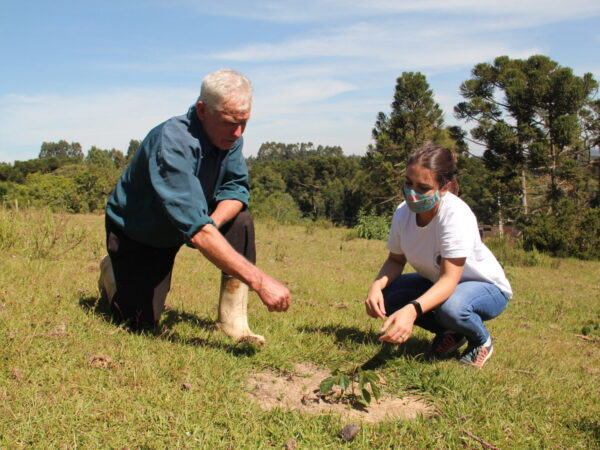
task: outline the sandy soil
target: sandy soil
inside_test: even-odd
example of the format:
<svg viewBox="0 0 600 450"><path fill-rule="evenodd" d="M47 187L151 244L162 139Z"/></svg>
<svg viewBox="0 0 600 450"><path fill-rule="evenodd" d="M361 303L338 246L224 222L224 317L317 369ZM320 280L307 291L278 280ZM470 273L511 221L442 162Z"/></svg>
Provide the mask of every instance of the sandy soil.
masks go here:
<svg viewBox="0 0 600 450"><path fill-rule="evenodd" d="M268 410L275 408L290 409L309 414L318 414L337 413L348 419L371 423L387 420L408 419L413 419L421 415L427 417L436 414L435 409L418 397L411 395L399 398L382 395L379 401L373 400L369 406L353 405L337 400L337 396L324 396L320 394L319 387L320 382L331 375L328 370L319 368L309 363L297 363L292 373L278 374L272 372L252 373L248 381L249 395L261 408Z"/></svg>

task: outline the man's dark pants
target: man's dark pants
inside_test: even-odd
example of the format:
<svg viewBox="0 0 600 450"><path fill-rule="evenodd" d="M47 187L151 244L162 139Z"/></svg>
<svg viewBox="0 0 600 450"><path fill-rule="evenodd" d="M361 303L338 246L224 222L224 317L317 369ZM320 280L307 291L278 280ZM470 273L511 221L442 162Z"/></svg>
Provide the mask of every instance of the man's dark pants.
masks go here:
<svg viewBox="0 0 600 450"><path fill-rule="evenodd" d="M116 292L111 302L111 309L116 319L127 322L132 329L150 328L156 325L163 311L166 297L170 287L173 264L180 246L168 248L160 248L152 247L130 239L107 217L105 219L107 248L111 261L116 284ZM222 226L219 230L232 247L252 263L256 262L255 237L252 215L245 209L233 219Z"/></svg>

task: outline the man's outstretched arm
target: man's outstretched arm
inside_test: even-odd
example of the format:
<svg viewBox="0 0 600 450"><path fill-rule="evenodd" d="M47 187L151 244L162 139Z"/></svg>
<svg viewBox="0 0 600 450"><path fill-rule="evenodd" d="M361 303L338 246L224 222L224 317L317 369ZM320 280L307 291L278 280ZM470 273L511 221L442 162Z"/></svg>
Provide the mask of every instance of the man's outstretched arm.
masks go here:
<svg viewBox="0 0 600 450"><path fill-rule="evenodd" d="M255 290L269 311L285 311L289 308L291 301L289 290L282 284L262 271L237 252L227 241L215 226L210 223L201 228L191 239L192 245L221 270L245 282L251 289ZM234 204L229 204L222 208L222 213L231 212L231 207L236 208ZM213 218L218 225L225 222L218 222Z"/></svg>

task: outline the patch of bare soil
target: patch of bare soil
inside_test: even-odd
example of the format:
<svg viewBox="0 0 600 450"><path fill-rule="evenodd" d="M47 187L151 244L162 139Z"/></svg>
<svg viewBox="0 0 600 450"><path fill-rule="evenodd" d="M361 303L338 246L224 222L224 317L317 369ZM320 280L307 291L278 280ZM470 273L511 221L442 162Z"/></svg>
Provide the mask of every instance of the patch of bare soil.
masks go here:
<svg viewBox="0 0 600 450"><path fill-rule="evenodd" d="M261 408L268 410L276 408L290 409L309 414L337 413L345 418L355 420L372 423L396 419L413 419L420 415L427 417L436 414L435 408L412 394L401 398L394 398L383 394L379 401L372 400L371 404L367 407L360 405L354 405L338 400L336 396L325 396L320 393L319 386L323 380L331 375L328 370L319 368L309 363L297 363L293 373L277 374L273 372L252 373L248 381L249 395Z"/></svg>
<svg viewBox="0 0 600 450"><path fill-rule="evenodd" d="M68 334L66 329L66 325L64 324L60 324L56 326L45 336L51 338L56 338L65 336Z"/></svg>
<svg viewBox="0 0 600 450"><path fill-rule="evenodd" d="M114 367L114 362L110 357L102 355L93 355L88 360L88 364L90 367L102 369L109 369Z"/></svg>

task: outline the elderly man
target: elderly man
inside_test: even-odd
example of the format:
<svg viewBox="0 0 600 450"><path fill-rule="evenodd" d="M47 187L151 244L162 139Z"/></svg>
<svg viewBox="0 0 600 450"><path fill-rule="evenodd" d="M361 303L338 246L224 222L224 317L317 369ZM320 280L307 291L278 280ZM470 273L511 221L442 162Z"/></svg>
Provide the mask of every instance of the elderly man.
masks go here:
<svg viewBox="0 0 600 450"><path fill-rule="evenodd" d="M252 91L250 80L233 70L219 70L204 77L198 102L184 115L172 118L154 128L144 140L127 169L123 173L107 203L106 213L107 257L102 261L99 285L101 294L108 299L115 314L136 329L151 327L157 323L163 310L176 253L183 244L196 248L222 271L221 289L219 303L219 327L234 339L264 344L264 338L250 331L247 318L248 287L255 290L269 311L286 311L290 304L290 294L287 288L255 266L255 247L252 217L246 209L249 201L248 172L242 152L243 141L242 136L250 116Z"/></svg>

